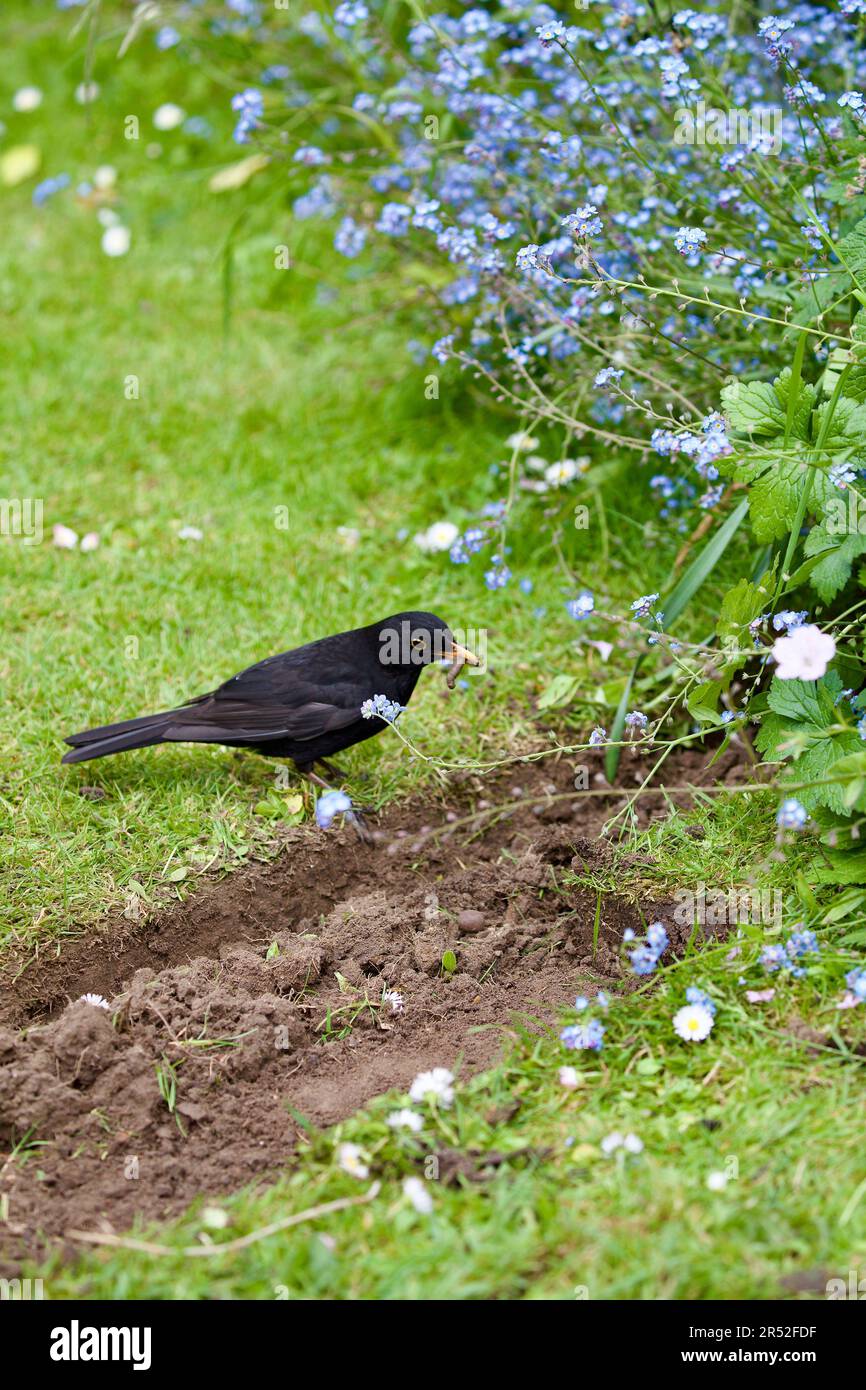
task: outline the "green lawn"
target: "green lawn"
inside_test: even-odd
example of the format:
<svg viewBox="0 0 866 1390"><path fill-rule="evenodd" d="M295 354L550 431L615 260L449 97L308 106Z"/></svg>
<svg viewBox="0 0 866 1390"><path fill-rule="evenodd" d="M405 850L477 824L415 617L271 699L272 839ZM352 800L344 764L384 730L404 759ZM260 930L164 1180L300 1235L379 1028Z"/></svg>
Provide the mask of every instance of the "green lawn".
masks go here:
<svg viewBox="0 0 866 1390"><path fill-rule="evenodd" d="M273 846L274 825L254 812L274 780L267 762L219 749L161 748L79 768L60 769L64 733L183 701L273 651L405 608L432 607L457 626L489 629L492 672L446 702L435 674L424 680L404 728L426 753L447 760L490 760L509 747L545 746L547 724L536 722L533 695L555 673L571 669L578 632L563 607L578 583L590 583L612 604L662 586L681 538L661 540L632 461L609 460L605 519L610 550L568 525L573 497L562 502L564 569L539 528L540 503L526 500L509 559L515 575L534 580L533 593L487 594L478 564L463 568L413 546L411 535L442 517L460 522L503 493L490 471L516 422L467 394L458 378L443 372L439 400L425 399L423 367L408 355L407 283L387 264L336 266L321 226L293 223L286 206L263 205L238 227L243 195L208 191L208 178L239 153L228 141L228 93L204 71L171 88L172 61L142 47L117 64L111 44L96 54L101 97L88 112L71 95L82 76L82 40L67 44L70 16L16 4L6 16L2 151L18 143L39 145L43 175L68 171L73 187L106 162L118 168L117 209L133 232L129 256L104 256L95 209L66 191L35 210L30 181L2 190L3 488L6 496L43 499L46 541L1 543L3 776L1 940L29 948L83 928L123 903L133 880L152 901L183 890L168 876L214 858L228 865ZM229 1201L230 1237L364 1188L334 1167L334 1142L360 1142L384 1188L375 1201L213 1260L98 1253L74 1270L49 1272L52 1296L319 1297L589 1298L768 1297L789 1272L820 1266L844 1277L866 1250L859 1059L843 1047L808 1054L787 1028L792 1013L834 1029L841 967L830 949L815 982L785 985L764 1011L744 1007L738 976L758 980L753 941L734 962L721 947L666 969L660 986L613 1009L604 1053L579 1055L583 1085L563 1091L556 1070L575 1059L552 1040L525 1039L499 1068L459 1089L455 1110L431 1117L421 1138L397 1138L382 1120L390 1101L319 1137L275 1190ZM726 885L758 862L796 914L795 861L773 862L773 798L703 808L707 840L688 839L678 820L622 846L633 855L605 884L620 889L649 874L666 890L703 878ZM435 1145L529 1152L471 1188L435 1186L433 1216L414 1213L400 1185ZM428 766L385 737L348 759L373 775L362 795L372 805L439 784ZM628 654L617 649L606 668L583 646L580 692L556 726L568 738L612 717ZM716 1029L705 1045L681 1044L669 1026L687 983L702 982L720 1002ZM211 143L152 131L151 111L168 99L209 117L219 131ZM54 523L101 536L91 554L51 546ZM599 1142L612 1130L637 1132L642 1154L605 1156ZM14 113L10 94L28 82L45 90L38 111ZM181 1248L202 1228L194 1212L156 1239ZM511 1097L523 1100L512 1121L492 1127L484 1117ZM123 118L139 112L143 138L124 141ZM293 270L274 269L274 246L291 247ZM709 1190L707 1176L730 1165L725 1190ZM641 708L663 698L646 677ZM105 789L103 801L78 794L87 782ZM201 528L201 541L180 539L184 526Z"/></svg>

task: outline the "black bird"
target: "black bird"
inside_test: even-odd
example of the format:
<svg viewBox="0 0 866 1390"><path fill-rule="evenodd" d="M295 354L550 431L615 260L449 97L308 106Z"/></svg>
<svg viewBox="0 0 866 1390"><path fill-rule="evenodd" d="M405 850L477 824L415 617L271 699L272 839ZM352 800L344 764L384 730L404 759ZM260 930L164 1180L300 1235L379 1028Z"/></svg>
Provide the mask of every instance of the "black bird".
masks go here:
<svg viewBox="0 0 866 1390"><path fill-rule="evenodd" d="M448 683L451 687L462 664L479 665L477 657L456 642L447 624L430 612L404 612L376 623L321 639L262 661L239 673L215 690L176 709L83 731L64 739L72 748L61 761L74 763L166 742L204 742L251 749L264 755L292 759L299 771L321 785L328 785L313 773L314 765L347 748L378 733L387 726L384 718L362 716L361 704L379 694L402 706L408 704L423 667L437 660L449 660Z"/></svg>

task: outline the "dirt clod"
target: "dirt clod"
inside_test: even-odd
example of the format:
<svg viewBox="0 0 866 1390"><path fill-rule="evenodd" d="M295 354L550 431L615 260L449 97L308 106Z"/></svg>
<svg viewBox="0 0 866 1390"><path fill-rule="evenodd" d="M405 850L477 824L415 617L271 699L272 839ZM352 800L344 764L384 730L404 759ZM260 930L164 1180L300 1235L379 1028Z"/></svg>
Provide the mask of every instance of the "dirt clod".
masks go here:
<svg viewBox="0 0 866 1390"><path fill-rule="evenodd" d="M60 958L9 969L0 1011L0 1192L9 1218L0 1227L0 1274L63 1244L68 1229L126 1229L135 1221L170 1218L200 1194L213 1200L253 1181L271 1180L290 1160L299 1135L298 1113L321 1127L336 1122L387 1089L407 1090L418 1071L458 1064L463 1075L492 1063L516 1014L553 1021L578 992L591 994L618 971L623 930L660 915L678 936L663 905L604 897L596 932L597 894L562 883L568 869L598 864L609 853L597 830L617 803L593 798L555 802L556 818L533 815L540 781L527 776L520 810L482 824L462 844L452 822L466 817L468 806L397 808L380 823L389 849L360 844L350 832L288 831L282 856L209 882L169 913L134 921L120 913L95 934L65 942ZM565 764L544 773L545 796L570 789L574 772ZM104 994L109 1008L78 1000L84 992ZM470 810L478 792L465 788Z"/></svg>

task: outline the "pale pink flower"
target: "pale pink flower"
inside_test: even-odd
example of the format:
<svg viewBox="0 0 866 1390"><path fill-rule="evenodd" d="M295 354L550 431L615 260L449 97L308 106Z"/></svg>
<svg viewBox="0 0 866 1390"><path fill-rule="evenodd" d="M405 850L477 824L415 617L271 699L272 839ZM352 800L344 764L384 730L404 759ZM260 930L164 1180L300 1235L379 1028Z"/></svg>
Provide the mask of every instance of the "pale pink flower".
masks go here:
<svg viewBox="0 0 866 1390"><path fill-rule="evenodd" d="M78 536L76 532L63 524L57 523L52 527L52 535L53 545L57 548L70 550L75 549L78 543Z"/></svg>
<svg viewBox="0 0 866 1390"><path fill-rule="evenodd" d="M787 635L776 640L771 650L772 657L778 663L777 674L781 680L800 679L806 681L817 680L825 674L828 665L835 655L836 647L834 639L828 634L824 633L815 625L810 624L795 629Z"/></svg>

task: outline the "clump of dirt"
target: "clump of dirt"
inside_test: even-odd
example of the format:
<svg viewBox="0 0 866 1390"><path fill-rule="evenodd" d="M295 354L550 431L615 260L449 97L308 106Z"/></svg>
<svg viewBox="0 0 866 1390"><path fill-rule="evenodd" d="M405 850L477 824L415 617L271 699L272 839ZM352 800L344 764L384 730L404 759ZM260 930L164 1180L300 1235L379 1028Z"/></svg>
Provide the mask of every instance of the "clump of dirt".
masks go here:
<svg viewBox="0 0 866 1390"><path fill-rule="evenodd" d="M291 832L283 855L270 865L251 865L153 921L134 927L121 919L97 935L67 944L59 961L26 970L5 1000L6 1026L0 1029L0 1145L9 1153L0 1170L7 1220L0 1227L0 1268L63 1246L68 1229L123 1230L136 1220L169 1218L200 1194L214 1197L274 1175L285 1165L300 1134L294 1115L330 1125L389 1088L407 1089L416 1073L439 1064L474 1071L494 1060L510 1020L519 1013L550 1024L578 991L591 993L620 971L619 946L624 930L661 915L676 945L678 932L663 904L626 902L597 893L563 885L563 870L602 863L609 851L595 834L612 807L600 799L564 797L571 769L528 776L514 809L471 834L426 837L425 826L438 813L406 807L384 818L381 846L360 845L349 832ZM106 995L109 1008L75 998L87 990Z"/></svg>

